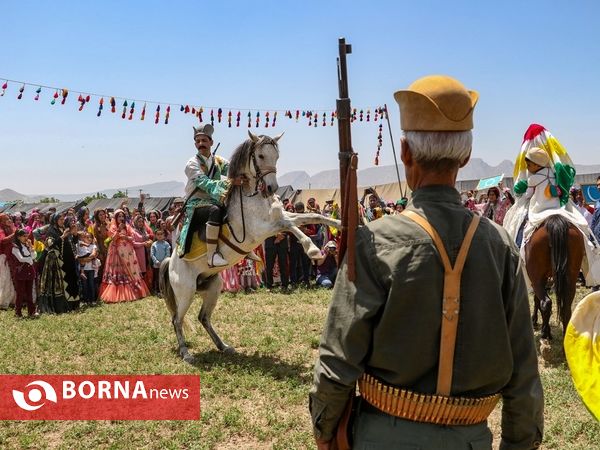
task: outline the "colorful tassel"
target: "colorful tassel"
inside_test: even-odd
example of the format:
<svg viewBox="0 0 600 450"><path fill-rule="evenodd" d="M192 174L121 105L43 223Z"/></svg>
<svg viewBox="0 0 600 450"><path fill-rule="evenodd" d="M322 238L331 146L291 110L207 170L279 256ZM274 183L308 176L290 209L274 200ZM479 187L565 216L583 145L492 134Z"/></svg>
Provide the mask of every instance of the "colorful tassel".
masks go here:
<svg viewBox="0 0 600 450"><path fill-rule="evenodd" d="M259 127L260 117L260 112L257 112L256 115L256 127Z"/></svg>
<svg viewBox="0 0 600 450"><path fill-rule="evenodd" d="M272 127L275 127L276 126L277 114L278 114L277 111L275 111L273 117Z"/></svg>
<svg viewBox="0 0 600 450"><path fill-rule="evenodd" d="M157 105L155 116L155 124L158 124L160 116L160 105Z"/></svg>
<svg viewBox="0 0 600 450"><path fill-rule="evenodd" d="M218 119L218 123L221 123L222 117L222 109L220 108L218 108L217 117Z"/></svg>
<svg viewBox="0 0 600 450"><path fill-rule="evenodd" d="M114 113L116 112L116 101L114 97L112 97L110 98L111 112Z"/></svg>
<svg viewBox="0 0 600 450"><path fill-rule="evenodd" d="M252 116L250 110L247 115L248 119L248 128L252 127L251 126L251 118Z"/></svg>
<svg viewBox="0 0 600 450"><path fill-rule="evenodd" d="M146 109L146 103L144 103L141 114L141 116L140 120L143 121L145 119Z"/></svg>
<svg viewBox="0 0 600 450"><path fill-rule="evenodd" d="M296 110L295 118L296 122L298 122L300 114L300 111L298 110Z"/></svg>
<svg viewBox="0 0 600 450"><path fill-rule="evenodd" d="M199 111L198 109L198 114L199 122L203 122L203 118L202 114L204 111L203 107L200 107Z"/></svg>
<svg viewBox="0 0 600 450"><path fill-rule="evenodd" d="M56 103L56 99L59 97L58 90L53 94L53 99L51 101L51 105L54 105Z"/></svg>
<svg viewBox="0 0 600 450"><path fill-rule="evenodd" d="M212 108L210 112L210 117L211 125L214 126L214 112Z"/></svg>
<svg viewBox="0 0 600 450"><path fill-rule="evenodd" d="M370 115L371 113L369 108L366 113L366 121L369 122L370 120Z"/></svg>
<svg viewBox="0 0 600 450"><path fill-rule="evenodd" d="M268 128L269 126L269 120L270 122L269 114L268 110L265 115L265 128Z"/></svg>
<svg viewBox="0 0 600 450"><path fill-rule="evenodd" d="M25 85L22 85L19 89L19 94L17 98L18 100L22 99L23 94L25 87Z"/></svg>
<svg viewBox="0 0 600 450"><path fill-rule="evenodd" d="M242 112L238 111L236 117L236 127L239 127L240 125L241 113Z"/></svg>
<svg viewBox="0 0 600 450"><path fill-rule="evenodd" d="M7 88L8 87L8 83L6 81L2 86L2 93L1 91L0 96L4 96Z"/></svg>
<svg viewBox="0 0 600 450"><path fill-rule="evenodd" d="M127 100L125 100L122 106L123 106L122 115L121 114L122 119L125 119L126 117L127 108L128 104Z"/></svg>
<svg viewBox="0 0 600 450"><path fill-rule="evenodd" d="M323 112L322 117L322 126L325 127L326 127L326 114L327 113Z"/></svg>
<svg viewBox="0 0 600 450"><path fill-rule="evenodd" d="M36 93L36 95L34 99L36 101L40 100L39 99L42 88L41 87L37 87L39 88L35 91Z"/></svg>
<svg viewBox="0 0 600 450"><path fill-rule="evenodd" d="M374 163L377 167L379 164L379 160L380 152L382 145L382 135L383 125L379 123L378 130L378 134L377 139L378 141L377 146L377 150Z"/></svg>
<svg viewBox="0 0 600 450"><path fill-rule="evenodd" d="M232 113L230 110L228 113L228 127L231 128L232 124Z"/></svg>
<svg viewBox="0 0 600 450"><path fill-rule="evenodd" d="M170 105L168 105L166 111L164 124L168 124L170 116L170 109L171 111Z"/></svg>
<svg viewBox="0 0 600 450"><path fill-rule="evenodd" d="M330 126L334 126L334 124L335 112L333 112L332 111L331 116Z"/></svg>
<svg viewBox="0 0 600 450"><path fill-rule="evenodd" d="M187 114L190 112L190 108L189 105L186 105L184 109L184 113Z"/></svg>
<svg viewBox="0 0 600 450"><path fill-rule="evenodd" d="M130 107L130 111L129 115L128 120L132 120L133 119L133 115L135 110L135 102L132 102Z"/></svg>
<svg viewBox="0 0 600 450"><path fill-rule="evenodd" d="M63 88L62 91L62 97L61 104L64 105L66 101L68 94L69 93L67 89Z"/></svg>
<svg viewBox="0 0 600 450"><path fill-rule="evenodd" d="M99 101L99 108L97 113L97 117L100 117L103 109L103 105L104 101L102 96Z"/></svg>

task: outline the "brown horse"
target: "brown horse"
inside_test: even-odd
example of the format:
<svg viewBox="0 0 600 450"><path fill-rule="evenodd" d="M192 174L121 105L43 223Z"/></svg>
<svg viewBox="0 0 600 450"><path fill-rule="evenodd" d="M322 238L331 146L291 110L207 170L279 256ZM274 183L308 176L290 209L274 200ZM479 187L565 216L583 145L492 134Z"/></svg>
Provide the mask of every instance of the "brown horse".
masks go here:
<svg viewBox="0 0 600 450"><path fill-rule="evenodd" d="M532 320L534 327L537 327L537 314L539 309L542 318L541 339L552 339L549 322L552 310L551 300L547 293L553 279L556 296L558 313L565 332L571 316L571 307L575 294L577 280L585 251L583 235L579 230L561 215L552 215L547 218L539 228L535 230L525 248L526 268L535 296Z"/></svg>

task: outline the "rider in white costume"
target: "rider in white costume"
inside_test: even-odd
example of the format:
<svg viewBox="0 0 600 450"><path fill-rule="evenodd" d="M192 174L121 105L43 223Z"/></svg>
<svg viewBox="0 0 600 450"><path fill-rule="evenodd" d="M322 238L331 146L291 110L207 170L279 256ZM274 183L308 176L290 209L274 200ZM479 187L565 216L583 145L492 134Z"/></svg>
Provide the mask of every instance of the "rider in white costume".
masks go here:
<svg viewBox="0 0 600 450"><path fill-rule="evenodd" d="M525 246L534 232L549 216L557 214L562 216L579 229L584 236L585 248L585 255L582 265L582 269L587 285L592 286L600 284L600 246L592 233L586 220L569 198L569 190L574 180L575 172L570 159L558 141L540 125L532 125L527 131L521 153L515 166L515 192L517 200L514 206L508 211L504 221L504 226L519 246L523 259Z"/></svg>

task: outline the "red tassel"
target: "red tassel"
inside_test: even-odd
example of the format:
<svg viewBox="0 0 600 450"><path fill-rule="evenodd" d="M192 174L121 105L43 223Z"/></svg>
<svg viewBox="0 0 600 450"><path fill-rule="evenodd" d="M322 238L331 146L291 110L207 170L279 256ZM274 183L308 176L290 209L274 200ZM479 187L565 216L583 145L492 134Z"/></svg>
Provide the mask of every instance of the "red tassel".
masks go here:
<svg viewBox="0 0 600 450"><path fill-rule="evenodd" d="M2 93L1 91L0 96L4 96L7 88L8 87L8 83L6 81L2 86Z"/></svg>

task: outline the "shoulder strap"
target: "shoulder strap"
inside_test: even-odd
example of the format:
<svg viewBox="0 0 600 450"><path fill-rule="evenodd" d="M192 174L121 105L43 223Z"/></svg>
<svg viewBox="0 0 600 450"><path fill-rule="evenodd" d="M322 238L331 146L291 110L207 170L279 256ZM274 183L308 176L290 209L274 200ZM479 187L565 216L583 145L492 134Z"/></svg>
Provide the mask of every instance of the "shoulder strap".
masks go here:
<svg viewBox="0 0 600 450"><path fill-rule="evenodd" d="M440 343L440 349L437 386L437 395L450 396L453 370L453 363L460 306L460 284L462 271L471 242L480 220L479 215L474 215L460 248L454 267L452 267L442 240L438 233L428 221L413 211L404 210L403 214L421 226L432 238L441 258L445 271L443 293L442 320Z"/></svg>

